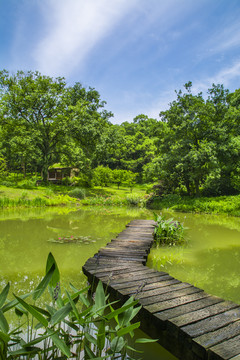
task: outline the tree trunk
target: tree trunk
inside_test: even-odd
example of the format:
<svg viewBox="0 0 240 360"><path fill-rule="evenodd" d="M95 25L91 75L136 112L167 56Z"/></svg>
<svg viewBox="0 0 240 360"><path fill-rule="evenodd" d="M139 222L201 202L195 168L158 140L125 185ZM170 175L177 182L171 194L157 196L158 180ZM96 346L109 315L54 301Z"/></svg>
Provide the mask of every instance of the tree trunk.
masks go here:
<svg viewBox="0 0 240 360"><path fill-rule="evenodd" d="M195 182L195 191L196 193L195 192L196 197L199 197L200 196L199 185L199 179L195 179L194 184Z"/></svg>
<svg viewBox="0 0 240 360"><path fill-rule="evenodd" d="M189 181L185 181L185 185L187 189L187 193L190 197L191 196L190 183Z"/></svg>

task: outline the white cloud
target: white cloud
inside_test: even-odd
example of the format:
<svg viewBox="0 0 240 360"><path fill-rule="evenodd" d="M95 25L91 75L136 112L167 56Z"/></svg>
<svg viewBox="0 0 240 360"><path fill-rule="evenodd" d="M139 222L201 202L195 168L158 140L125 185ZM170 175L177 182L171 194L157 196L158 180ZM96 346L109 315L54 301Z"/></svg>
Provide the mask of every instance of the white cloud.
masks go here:
<svg viewBox="0 0 240 360"><path fill-rule="evenodd" d="M239 20L238 18L236 22L223 27L210 41L209 46L210 44L210 54L215 53L217 53L232 49L239 46L240 44L240 25Z"/></svg>
<svg viewBox="0 0 240 360"><path fill-rule="evenodd" d="M54 75L62 73L66 74L72 70L76 65L80 65L97 42L103 38L119 20L123 18L126 14L135 4L137 0L103 0L99 1L93 0L53 0L49 1L43 1L42 10L46 18L47 26L47 31L45 30L45 36L38 45L33 54L38 69L42 72Z"/></svg>
<svg viewBox="0 0 240 360"><path fill-rule="evenodd" d="M238 83L239 85L240 75L240 60L235 62L228 67L223 68L214 75L208 77L203 80L194 82L193 85L192 90L194 94L201 92L206 93L207 90L211 87L213 83L216 84L223 84L225 88L227 88L232 87L234 83Z"/></svg>

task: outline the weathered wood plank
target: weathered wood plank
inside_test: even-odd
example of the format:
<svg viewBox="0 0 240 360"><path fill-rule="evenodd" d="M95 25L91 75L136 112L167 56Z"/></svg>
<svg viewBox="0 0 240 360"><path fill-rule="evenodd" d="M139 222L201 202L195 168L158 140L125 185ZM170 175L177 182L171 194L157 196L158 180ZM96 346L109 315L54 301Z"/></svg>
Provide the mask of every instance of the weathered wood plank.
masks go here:
<svg viewBox="0 0 240 360"><path fill-rule="evenodd" d="M238 335L240 335L240 321L236 321L215 331L212 331L208 333L202 335L193 339L193 343L195 344L195 348L196 348L200 346L207 349L222 342L234 337Z"/></svg>
<svg viewBox="0 0 240 360"><path fill-rule="evenodd" d="M209 360L221 360L223 359L228 360L232 358L240 355L240 335L239 335L235 337L227 340L217 345L216 345L209 349Z"/></svg>
<svg viewBox="0 0 240 360"><path fill-rule="evenodd" d="M191 284L185 283L180 282L176 284L175 281L172 285L170 284L169 283L164 286L157 287L157 286L152 289L146 289L146 287L144 288L142 292L138 294L137 298L139 299L143 299L148 297L150 296L159 295L177 290L181 290L192 286Z"/></svg>
<svg viewBox="0 0 240 360"><path fill-rule="evenodd" d="M174 299L182 298L184 296L197 293L202 292L202 290L193 286L180 290L176 290L176 291L169 292L162 294L148 297L143 299L139 299L140 304L146 306L153 304L158 304L162 302L168 301Z"/></svg>
<svg viewBox="0 0 240 360"><path fill-rule="evenodd" d="M133 283L136 281L141 281L139 282L146 280L146 281L150 281L153 279L158 278L162 275L157 274L156 271L153 270L153 271L142 272L141 274L137 273L129 273L128 276L120 276L122 275L116 276L117 277L111 279L111 286L118 287L119 285L121 286L130 282ZM104 279L104 277L99 276L100 279Z"/></svg>
<svg viewBox="0 0 240 360"><path fill-rule="evenodd" d="M222 299L222 301L218 303L204 308L196 311L189 312L174 318L171 318L171 322L180 327L190 324L203 319L211 317L213 315L219 314L231 309L238 307L238 305L233 303L234 302L227 301L223 301Z"/></svg>
<svg viewBox="0 0 240 360"><path fill-rule="evenodd" d="M130 281L122 283L115 283L111 284L114 288L118 290L123 289L130 288L137 285L137 286L141 285L141 284L146 282L147 284L151 282L156 282L160 281L162 276L160 275L150 278L148 277L143 280L144 279L138 280Z"/></svg>
<svg viewBox="0 0 240 360"><path fill-rule="evenodd" d="M237 307L237 308L212 316L203 320L200 320L193 324L187 325L182 327L181 330L182 331L193 338L209 332L212 331L216 330L233 322L237 320L240 320L240 307Z"/></svg>
<svg viewBox="0 0 240 360"><path fill-rule="evenodd" d="M202 291L201 291L195 294L183 296L179 298L174 299L167 301L162 302L154 304L148 305L144 307L145 309L153 314L161 311L180 306L181 305L195 301L195 300L204 299L204 298L210 296Z"/></svg>
<svg viewBox="0 0 240 360"><path fill-rule="evenodd" d="M127 289L121 289L121 293L124 294L135 295L137 291L137 293L141 294L146 289L150 290L153 289L162 287L166 287L168 285L181 283L179 280L175 279L169 275L167 274L165 275L163 275L160 280L155 281L148 284L146 283L142 289L141 292L136 290L140 287L135 285L134 286L126 288Z"/></svg>

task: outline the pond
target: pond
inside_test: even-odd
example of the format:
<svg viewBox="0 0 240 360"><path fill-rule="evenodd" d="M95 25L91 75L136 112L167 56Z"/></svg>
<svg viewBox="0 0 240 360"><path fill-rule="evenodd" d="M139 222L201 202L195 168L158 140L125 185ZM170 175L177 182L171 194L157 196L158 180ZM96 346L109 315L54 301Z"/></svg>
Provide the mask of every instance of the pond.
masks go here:
<svg viewBox="0 0 240 360"><path fill-rule="evenodd" d="M175 213L173 214L163 213L167 218L172 217L187 226L186 235L188 242L185 246L167 247L162 247L158 249L152 249L148 259L148 266L170 273L174 277L182 281L190 283L200 288L204 289L207 293L228 299L240 304L240 218L229 217L225 216L190 214Z"/></svg>
<svg viewBox="0 0 240 360"><path fill-rule="evenodd" d="M11 293L22 294L34 289L44 274L46 261L49 251L53 254L57 262L61 275L62 286L68 287L70 281L76 288L82 288L86 286L86 278L83 274L81 268L88 258L93 256L103 246L123 230L128 222L136 218L149 219L153 218L152 212L140 209L106 208L96 207L92 209L77 210L65 208L43 209L24 209L13 211L1 211L0 216L0 255L1 259L0 276L0 291L7 282L11 282ZM148 360L150 354L152 359L172 360L176 359L158 344L138 345L138 349L145 352L139 357ZM147 337L139 329L136 333L136 337Z"/></svg>
<svg viewBox="0 0 240 360"><path fill-rule="evenodd" d="M51 251L57 261L61 275L62 283L68 287L69 282L79 288L86 286L86 279L81 270L82 266L88 258L94 255L100 248L122 231L127 223L134 219L152 219L153 215L151 211L140 209L111 208L95 207L78 210L66 208L38 209L24 209L12 211L1 211L0 216L0 249L1 261L0 274L1 288L9 281L11 281L11 291L17 294L25 293L34 288L44 274L47 255ZM173 217L188 226L187 235L188 241L187 245L180 247L152 249L149 257L148 265L170 273L173 276L183 281L189 282L203 289L211 294L220 296L240 303L240 218L174 213L174 215L165 213L167 217ZM168 353L157 344L153 344L143 348L145 354L143 358L147 360L151 352L151 359L171 360L175 358ZM68 241L62 241L64 237Z"/></svg>

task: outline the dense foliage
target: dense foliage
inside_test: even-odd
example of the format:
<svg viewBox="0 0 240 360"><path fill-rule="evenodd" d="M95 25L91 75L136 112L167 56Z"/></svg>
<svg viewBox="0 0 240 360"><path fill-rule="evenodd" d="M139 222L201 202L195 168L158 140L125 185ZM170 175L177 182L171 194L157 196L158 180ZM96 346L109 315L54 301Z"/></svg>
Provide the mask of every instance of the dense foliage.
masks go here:
<svg viewBox="0 0 240 360"><path fill-rule="evenodd" d="M0 137L1 141L0 152L1 163L0 176L4 176L7 171L41 173L45 181L48 167L56 163L79 168L81 180L77 179L79 186L98 184L102 186L114 183L119 186L127 183L158 183L155 193L160 196L165 194L176 193L183 195L200 196L234 195L240 192L240 90L230 93L221 85L212 85L205 97L202 93L193 94L191 82L186 83L183 91L176 91L176 99L169 106L168 110L160 112L160 120L152 119L145 115L139 115L134 118L132 123L124 122L119 125L112 125L109 120L113 114L104 109L105 103L95 89L85 89L79 82L72 86L67 86L63 78L54 79L31 71L25 73L21 71L12 76L5 70L0 73Z"/></svg>

